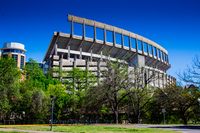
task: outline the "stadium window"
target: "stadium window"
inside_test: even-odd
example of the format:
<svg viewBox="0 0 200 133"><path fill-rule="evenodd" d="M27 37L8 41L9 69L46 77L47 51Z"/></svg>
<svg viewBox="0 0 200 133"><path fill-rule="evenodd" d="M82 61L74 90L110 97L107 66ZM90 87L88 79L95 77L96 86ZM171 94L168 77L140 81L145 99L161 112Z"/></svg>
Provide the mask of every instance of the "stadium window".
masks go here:
<svg viewBox="0 0 200 133"><path fill-rule="evenodd" d="M153 55L153 50L152 52L153 46L149 44L149 54Z"/></svg>
<svg viewBox="0 0 200 133"><path fill-rule="evenodd" d="M161 51L162 50L158 49L158 56L161 60Z"/></svg>
<svg viewBox="0 0 200 133"><path fill-rule="evenodd" d="M94 27L92 26L86 25L85 28L86 32L85 30L86 34L85 33L86 37L93 38L94 38Z"/></svg>
<svg viewBox="0 0 200 133"><path fill-rule="evenodd" d="M142 51L142 41L141 40L137 40L138 46L138 50Z"/></svg>
<svg viewBox="0 0 200 133"><path fill-rule="evenodd" d="M132 44L131 48L136 49L136 39L131 37L131 46Z"/></svg>
<svg viewBox="0 0 200 133"><path fill-rule="evenodd" d="M163 51L161 51L161 60L163 60Z"/></svg>
<svg viewBox="0 0 200 133"><path fill-rule="evenodd" d="M96 28L96 39L101 40L103 41L104 39L104 30L100 28Z"/></svg>
<svg viewBox="0 0 200 133"><path fill-rule="evenodd" d="M156 47L152 47L154 48L153 52L154 51L153 55L156 56L157 56L157 48Z"/></svg>
<svg viewBox="0 0 200 133"><path fill-rule="evenodd" d="M129 47L129 37L124 35L124 46Z"/></svg>
<svg viewBox="0 0 200 133"><path fill-rule="evenodd" d="M116 33L115 32L116 44L122 45L122 34Z"/></svg>
<svg viewBox="0 0 200 133"><path fill-rule="evenodd" d="M74 23L74 35L82 36L83 35L82 30L83 29L82 24L76 23Z"/></svg>
<svg viewBox="0 0 200 133"><path fill-rule="evenodd" d="M108 30L106 32L106 41L109 42L113 43L113 32Z"/></svg>
<svg viewBox="0 0 200 133"><path fill-rule="evenodd" d="M148 44L145 42L143 42L144 46L144 52L146 52L147 54L148 50Z"/></svg>

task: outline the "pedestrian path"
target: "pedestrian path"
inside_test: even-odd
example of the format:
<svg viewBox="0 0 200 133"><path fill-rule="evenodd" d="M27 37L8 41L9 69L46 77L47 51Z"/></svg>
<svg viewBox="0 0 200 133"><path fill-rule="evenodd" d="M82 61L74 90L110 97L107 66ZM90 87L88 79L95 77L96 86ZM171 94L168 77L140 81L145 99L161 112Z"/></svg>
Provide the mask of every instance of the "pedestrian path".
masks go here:
<svg viewBox="0 0 200 133"><path fill-rule="evenodd" d="M62 133L64 132L60 132L46 131L40 131L26 130L17 129L7 128L0 128L0 131L7 132L14 132L27 133Z"/></svg>

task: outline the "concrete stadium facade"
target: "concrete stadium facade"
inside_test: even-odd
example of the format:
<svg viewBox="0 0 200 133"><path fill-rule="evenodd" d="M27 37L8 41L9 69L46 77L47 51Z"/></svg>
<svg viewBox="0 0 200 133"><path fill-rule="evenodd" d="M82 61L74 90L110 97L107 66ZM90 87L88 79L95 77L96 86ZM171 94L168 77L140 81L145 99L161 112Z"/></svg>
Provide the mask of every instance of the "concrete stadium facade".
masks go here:
<svg viewBox="0 0 200 133"><path fill-rule="evenodd" d="M54 34L51 41L43 61L48 68L58 68L64 71L68 71L75 67L93 72L97 77L101 78L101 71L106 70L106 60L116 61L117 60L127 63L131 67L139 67L144 68L144 73L147 78L153 74L158 78L152 81L151 85L162 88L167 85L176 83L176 79L165 72L172 66L169 64L168 51L158 44L142 36L126 30L106 24L99 22L71 15L68 15L68 21L70 22L71 26L70 25L71 30L69 34L68 33L54 32ZM76 25L80 25L78 27L80 35L75 34ZM52 74L55 78L59 76L56 72ZM88 29L91 32L87 32ZM90 34L88 38L87 34Z"/></svg>

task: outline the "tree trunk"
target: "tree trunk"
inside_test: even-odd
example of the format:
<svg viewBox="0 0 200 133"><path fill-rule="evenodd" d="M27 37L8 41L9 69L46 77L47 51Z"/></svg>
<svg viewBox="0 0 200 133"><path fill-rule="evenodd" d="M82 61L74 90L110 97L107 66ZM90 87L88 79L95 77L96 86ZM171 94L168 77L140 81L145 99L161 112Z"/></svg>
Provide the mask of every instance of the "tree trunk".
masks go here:
<svg viewBox="0 0 200 133"><path fill-rule="evenodd" d="M140 122L140 118L141 112L140 114L140 109L138 109L138 115L137 113L138 117L137 115L138 124L142 123Z"/></svg>
<svg viewBox="0 0 200 133"><path fill-rule="evenodd" d="M182 118L184 126L185 125L187 125L187 119L183 114Z"/></svg>
<svg viewBox="0 0 200 133"><path fill-rule="evenodd" d="M115 115L115 123L118 124L118 111L116 110L114 111Z"/></svg>

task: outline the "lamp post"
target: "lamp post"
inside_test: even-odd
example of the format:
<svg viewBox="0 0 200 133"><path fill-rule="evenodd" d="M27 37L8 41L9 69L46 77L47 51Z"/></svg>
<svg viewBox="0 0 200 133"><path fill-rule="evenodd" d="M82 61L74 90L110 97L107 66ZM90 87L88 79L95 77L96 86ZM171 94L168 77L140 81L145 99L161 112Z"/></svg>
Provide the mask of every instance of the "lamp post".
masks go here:
<svg viewBox="0 0 200 133"><path fill-rule="evenodd" d="M53 123L53 117L54 107L54 103L55 97L52 95L50 96L51 100L51 114L50 127L50 131L52 131Z"/></svg>
<svg viewBox="0 0 200 133"><path fill-rule="evenodd" d="M165 114L166 112L165 108L162 109L163 117L163 124L166 124L165 118Z"/></svg>

